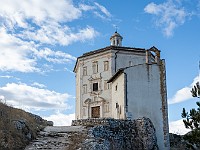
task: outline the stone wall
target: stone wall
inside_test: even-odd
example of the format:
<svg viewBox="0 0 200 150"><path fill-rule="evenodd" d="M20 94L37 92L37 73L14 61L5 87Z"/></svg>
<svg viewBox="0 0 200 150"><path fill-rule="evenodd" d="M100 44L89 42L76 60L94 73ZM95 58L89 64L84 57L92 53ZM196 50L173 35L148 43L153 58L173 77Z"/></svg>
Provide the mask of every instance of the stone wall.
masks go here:
<svg viewBox="0 0 200 150"><path fill-rule="evenodd" d="M76 120L72 120L72 126L88 126L103 125L109 125L109 122L114 121L118 121L116 119L108 118L100 118L102 119L96 118L91 118L87 119L82 119Z"/></svg>

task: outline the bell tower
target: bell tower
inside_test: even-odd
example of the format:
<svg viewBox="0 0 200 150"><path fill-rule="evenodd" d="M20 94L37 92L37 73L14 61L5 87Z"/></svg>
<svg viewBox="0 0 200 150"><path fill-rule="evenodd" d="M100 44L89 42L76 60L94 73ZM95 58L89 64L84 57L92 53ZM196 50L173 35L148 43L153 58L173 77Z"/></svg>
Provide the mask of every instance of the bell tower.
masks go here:
<svg viewBox="0 0 200 150"><path fill-rule="evenodd" d="M111 46L122 46L122 41L123 37L116 31L110 38Z"/></svg>

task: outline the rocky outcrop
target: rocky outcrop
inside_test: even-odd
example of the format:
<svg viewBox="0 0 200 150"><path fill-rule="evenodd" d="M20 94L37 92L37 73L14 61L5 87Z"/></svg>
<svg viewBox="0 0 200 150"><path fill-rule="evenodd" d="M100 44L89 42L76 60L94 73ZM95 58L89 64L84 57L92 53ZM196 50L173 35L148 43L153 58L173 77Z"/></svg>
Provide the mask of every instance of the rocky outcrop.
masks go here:
<svg viewBox="0 0 200 150"><path fill-rule="evenodd" d="M105 119L92 119L73 121L72 125L80 124L84 124L88 122L87 126L91 127L89 130L88 131L88 135L86 139L83 143L81 147L84 149L90 150L103 149L110 150L133 149L137 150L139 149L148 150L157 149L156 138L155 130L151 121L147 118L139 118L141 119L133 120L127 120ZM90 126L92 126L93 121L96 125L92 127ZM97 125L99 121L100 125Z"/></svg>
<svg viewBox="0 0 200 150"><path fill-rule="evenodd" d="M42 149L46 149L69 150L78 150L76 149L83 150L140 150L138 149L147 150L154 150L158 149L157 147L155 130L151 121L147 118L142 118L135 120L127 120L105 119L92 119L76 120L72 122L72 126L64 127L46 127L43 132L40 132L40 136L30 145L25 150Z"/></svg>

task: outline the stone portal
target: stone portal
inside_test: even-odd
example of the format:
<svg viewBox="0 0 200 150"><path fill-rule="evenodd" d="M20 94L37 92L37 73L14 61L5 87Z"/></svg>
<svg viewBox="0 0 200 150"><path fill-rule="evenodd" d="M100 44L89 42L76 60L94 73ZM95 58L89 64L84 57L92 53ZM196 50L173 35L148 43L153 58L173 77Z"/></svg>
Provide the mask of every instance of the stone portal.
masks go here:
<svg viewBox="0 0 200 150"><path fill-rule="evenodd" d="M97 107L92 107L92 115L91 113L92 118L100 118L100 106L95 106Z"/></svg>

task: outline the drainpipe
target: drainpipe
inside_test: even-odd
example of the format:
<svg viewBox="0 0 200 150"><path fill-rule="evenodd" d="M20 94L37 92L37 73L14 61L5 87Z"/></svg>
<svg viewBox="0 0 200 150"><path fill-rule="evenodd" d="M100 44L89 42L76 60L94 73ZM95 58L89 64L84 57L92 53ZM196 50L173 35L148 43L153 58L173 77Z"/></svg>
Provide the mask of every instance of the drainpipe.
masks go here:
<svg viewBox="0 0 200 150"><path fill-rule="evenodd" d="M127 76L126 72L124 72L125 78L125 103L124 107L126 116L126 120L127 118L128 107L127 94Z"/></svg>
<svg viewBox="0 0 200 150"><path fill-rule="evenodd" d="M116 66L117 60L116 62L117 57L117 53L121 50L117 50L119 51L115 52L115 74L116 72Z"/></svg>

